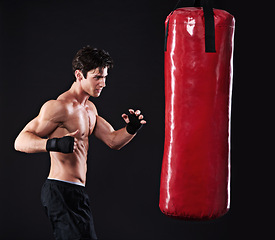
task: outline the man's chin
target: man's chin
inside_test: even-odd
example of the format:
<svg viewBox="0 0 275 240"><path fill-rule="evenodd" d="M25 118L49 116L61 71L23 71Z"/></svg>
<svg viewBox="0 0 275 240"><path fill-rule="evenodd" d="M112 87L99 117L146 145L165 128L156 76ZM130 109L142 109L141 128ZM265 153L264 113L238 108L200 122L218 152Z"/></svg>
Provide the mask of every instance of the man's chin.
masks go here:
<svg viewBox="0 0 275 240"><path fill-rule="evenodd" d="M95 93L89 96L96 98L99 97L101 93Z"/></svg>

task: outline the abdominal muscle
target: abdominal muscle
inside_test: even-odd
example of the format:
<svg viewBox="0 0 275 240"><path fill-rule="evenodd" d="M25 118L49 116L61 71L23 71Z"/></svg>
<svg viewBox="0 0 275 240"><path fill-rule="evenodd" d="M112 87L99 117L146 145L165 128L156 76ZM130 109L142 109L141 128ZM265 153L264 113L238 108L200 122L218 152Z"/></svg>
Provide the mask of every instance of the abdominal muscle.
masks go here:
<svg viewBox="0 0 275 240"><path fill-rule="evenodd" d="M51 164L50 172L48 177L54 179L79 183L81 183L85 185L86 180L87 164L87 152L88 146L79 140L80 146L76 152L68 154L58 153L60 152L50 152Z"/></svg>
<svg viewBox="0 0 275 240"><path fill-rule="evenodd" d="M52 179L56 179L66 181L85 184L86 180L87 164L87 156L89 145L88 137L91 133L95 125L95 115L92 122L91 120L92 118L88 116L87 110L79 105L80 104L76 104L71 110L72 114L68 116L67 121L61 124L49 137L52 138L59 138L65 136L66 134L76 132L74 131L79 130L76 136L74 136L77 140L77 147L73 153L65 154L58 152L50 152L51 164L50 172L48 177ZM93 115L90 113L91 117Z"/></svg>

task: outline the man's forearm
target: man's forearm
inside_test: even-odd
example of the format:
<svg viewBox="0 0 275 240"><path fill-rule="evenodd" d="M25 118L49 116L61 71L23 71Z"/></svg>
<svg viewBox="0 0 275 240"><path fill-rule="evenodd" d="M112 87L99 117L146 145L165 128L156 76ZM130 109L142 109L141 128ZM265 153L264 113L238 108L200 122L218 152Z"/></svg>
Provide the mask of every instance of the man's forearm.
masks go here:
<svg viewBox="0 0 275 240"><path fill-rule="evenodd" d="M47 139L44 139L30 132L26 131L22 132L21 132L16 139L14 145L15 150L27 153L33 153L46 152L46 147Z"/></svg>
<svg viewBox="0 0 275 240"><path fill-rule="evenodd" d="M109 144L108 144L110 148L117 150L121 149L124 146L129 142L132 140L135 135L129 134L126 129L126 128L126 127L113 132L112 134L112 138Z"/></svg>

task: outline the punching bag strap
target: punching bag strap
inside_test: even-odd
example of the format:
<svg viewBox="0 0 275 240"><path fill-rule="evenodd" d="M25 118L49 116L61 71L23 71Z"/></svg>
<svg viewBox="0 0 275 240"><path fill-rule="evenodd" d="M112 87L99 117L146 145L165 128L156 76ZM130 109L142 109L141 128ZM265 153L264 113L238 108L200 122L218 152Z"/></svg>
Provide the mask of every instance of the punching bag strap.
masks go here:
<svg viewBox="0 0 275 240"><path fill-rule="evenodd" d="M203 2L203 9L205 21L205 52L216 52L215 47L215 30L214 15L213 11L212 2L211 0L202 0ZM179 0L171 13L167 23L165 34L165 52L167 49L167 42L169 27L169 22L170 18L180 2L182 1L180 0ZM201 6L201 1L197 0L194 0L193 6L197 7Z"/></svg>
<svg viewBox="0 0 275 240"><path fill-rule="evenodd" d="M203 3L203 9L205 20L205 52L216 52L215 47L215 30L214 15L213 8L211 2L211 0L204 0Z"/></svg>

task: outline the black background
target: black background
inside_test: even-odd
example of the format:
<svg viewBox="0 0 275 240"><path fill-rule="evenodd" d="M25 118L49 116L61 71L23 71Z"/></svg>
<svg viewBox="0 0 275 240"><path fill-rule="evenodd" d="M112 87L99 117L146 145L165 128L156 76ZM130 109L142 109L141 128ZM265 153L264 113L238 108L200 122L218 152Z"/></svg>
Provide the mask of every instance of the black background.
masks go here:
<svg viewBox="0 0 275 240"><path fill-rule="evenodd" d="M231 209L227 214L219 219L205 222L190 222L172 219L162 214L158 207L160 175L164 140L164 51L164 22L166 17L174 7L178 0L143 0L137 1L115 0L26 1L0 0L0 114L1 119L0 204L0 240L53 240L51 227L40 204L40 189L47 176L49 169L49 158L47 154L27 154L16 152L13 148L14 140L25 124L37 115L42 104L49 99L53 99L69 88L72 82L71 61L77 50L88 44L109 51L115 62L115 68L109 71L107 86L98 99L90 99L96 104L99 113L117 129L125 126L121 116L129 107L142 110L148 123L140 132L135 139L120 151L111 150L101 142L92 136L90 140L90 147L88 160L87 189L92 202L92 208L97 234L100 239L109 240L159 239L168 240L232 239L237 238L244 239L266 233L263 213L266 205L262 203L262 199L267 199L263 185L259 183L265 176L260 163L265 159L255 142L263 140L258 137L261 130L255 125L251 131L252 122L258 122L263 108L256 105L258 88L257 79L259 72L255 68L255 62L251 55L252 43L246 39L252 35L252 41L257 42L258 38L252 31L258 23L249 16L250 6L243 5L237 0L214 0L215 7L226 10L235 16L236 20L234 59L234 74L232 116L232 154Z"/></svg>

